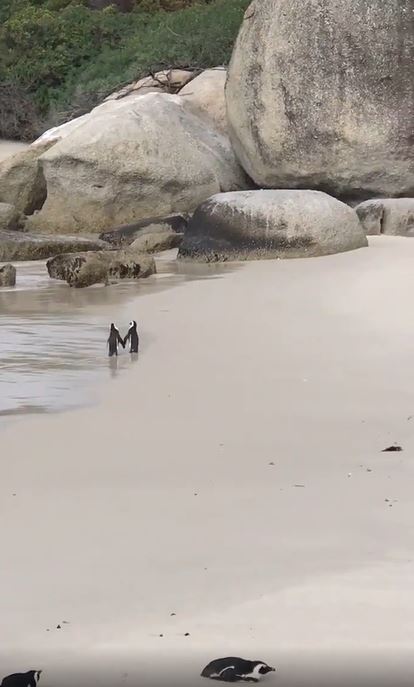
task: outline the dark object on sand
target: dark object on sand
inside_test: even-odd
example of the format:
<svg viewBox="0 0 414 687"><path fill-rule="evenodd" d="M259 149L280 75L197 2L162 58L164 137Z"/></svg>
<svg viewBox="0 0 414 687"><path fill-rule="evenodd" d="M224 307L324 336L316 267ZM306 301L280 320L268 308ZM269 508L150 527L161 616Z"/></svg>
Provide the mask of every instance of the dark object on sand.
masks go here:
<svg viewBox="0 0 414 687"><path fill-rule="evenodd" d="M251 682L258 682L264 674L275 671L275 668L268 666L264 661L252 661L237 657L228 657L214 660L209 663L202 672L200 676L216 680L228 682L236 682L240 681Z"/></svg>
<svg viewBox="0 0 414 687"><path fill-rule="evenodd" d="M31 670L25 673L15 673L10 675L3 678L1 685L1 687L36 687L37 684L40 678L41 670Z"/></svg>
<svg viewBox="0 0 414 687"><path fill-rule="evenodd" d="M130 353L138 353L139 343L139 338L137 330L137 324L135 320L129 323L129 328L126 336L123 341L123 345L124 349L127 343L129 339L130 342Z"/></svg>
<svg viewBox="0 0 414 687"><path fill-rule="evenodd" d="M109 357L114 355L118 356L118 344L121 344L124 349L125 347L124 342L116 326L111 322L110 334L107 342L109 347Z"/></svg>
<svg viewBox="0 0 414 687"><path fill-rule="evenodd" d="M403 450L401 446L397 445L392 445L382 450L382 452L390 452L401 451Z"/></svg>

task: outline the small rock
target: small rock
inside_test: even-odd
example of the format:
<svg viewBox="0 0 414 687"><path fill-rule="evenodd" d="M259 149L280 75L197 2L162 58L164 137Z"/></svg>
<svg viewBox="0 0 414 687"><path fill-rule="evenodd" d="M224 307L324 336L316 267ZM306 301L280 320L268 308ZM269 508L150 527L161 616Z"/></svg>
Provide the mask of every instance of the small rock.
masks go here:
<svg viewBox="0 0 414 687"><path fill-rule="evenodd" d="M403 450L401 446L395 444L393 445L388 447L382 450L382 452L392 452L401 451Z"/></svg>
<svg viewBox="0 0 414 687"><path fill-rule="evenodd" d="M61 625L58 624L56 628L57 629L61 629Z"/></svg>
<svg viewBox="0 0 414 687"><path fill-rule="evenodd" d="M172 617L172 616L176 616L176 614L177 613L173 612L169 615Z"/></svg>
<svg viewBox="0 0 414 687"><path fill-rule="evenodd" d="M372 472L372 469L368 468L365 470L368 472Z"/></svg>
<svg viewBox="0 0 414 687"><path fill-rule="evenodd" d="M299 488L303 488L306 486L303 484L294 484L294 487Z"/></svg>
<svg viewBox="0 0 414 687"><path fill-rule="evenodd" d="M186 637L190 636L190 634L191 633L187 632L183 635Z"/></svg>
<svg viewBox="0 0 414 687"><path fill-rule="evenodd" d="M0 268L0 287L15 286L16 282L16 269L12 264L7 264Z"/></svg>

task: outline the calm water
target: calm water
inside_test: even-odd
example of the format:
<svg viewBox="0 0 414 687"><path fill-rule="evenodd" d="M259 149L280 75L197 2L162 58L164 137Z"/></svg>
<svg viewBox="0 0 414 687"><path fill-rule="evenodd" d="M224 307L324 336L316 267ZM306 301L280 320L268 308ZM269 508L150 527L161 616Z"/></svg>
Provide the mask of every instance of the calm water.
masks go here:
<svg viewBox="0 0 414 687"><path fill-rule="evenodd" d="M131 363L130 355L120 355L116 361L107 357L106 341L110 322L127 323L132 317L127 305L131 299L180 284L186 280L217 276L217 270L206 267L186 267L171 259L171 254L165 254L164 258L157 261L158 274L148 279L135 282L125 282L107 287L99 286L79 290L69 288L66 283L49 279L44 262L15 263L17 270L16 287L0 289L0 422L6 417L30 413L51 412L93 402L97 381L123 372Z"/></svg>

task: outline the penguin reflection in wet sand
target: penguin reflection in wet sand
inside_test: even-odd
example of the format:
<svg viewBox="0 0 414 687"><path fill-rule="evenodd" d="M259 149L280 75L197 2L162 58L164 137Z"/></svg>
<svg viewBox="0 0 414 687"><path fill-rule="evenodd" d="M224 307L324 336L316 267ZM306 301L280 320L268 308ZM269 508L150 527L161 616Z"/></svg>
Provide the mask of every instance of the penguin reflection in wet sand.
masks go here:
<svg viewBox="0 0 414 687"><path fill-rule="evenodd" d="M202 672L200 676L216 680L228 682L236 682L241 681L258 683L262 676L276 670L262 661L253 661L244 659L237 657L228 657L214 660L209 663Z"/></svg>
<svg viewBox="0 0 414 687"><path fill-rule="evenodd" d="M116 326L112 322L111 324L109 337L107 342L109 349L109 357L114 356L112 355L118 356L118 344L121 344L124 349L125 347L124 342Z"/></svg>
<svg viewBox="0 0 414 687"><path fill-rule="evenodd" d="M1 685L1 687L35 687L39 681L42 670L31 670L25 673L18 673L12 674L3 678Z"/></svg>
<svg viewBox="0 0 414 687"><path fill-rule="evenodd" d="M139 342L139 338L137 330L137 325L136 321L130 321L128 332L124 339L123 343L124 349L129 339L130 341L130 353L138 353Z"/></svg>

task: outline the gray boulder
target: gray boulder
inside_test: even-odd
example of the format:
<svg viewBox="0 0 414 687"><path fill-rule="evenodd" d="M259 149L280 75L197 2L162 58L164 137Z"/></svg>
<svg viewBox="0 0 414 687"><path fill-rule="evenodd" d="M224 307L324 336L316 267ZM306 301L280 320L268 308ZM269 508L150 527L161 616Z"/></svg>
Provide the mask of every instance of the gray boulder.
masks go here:
<svg viewBox="0 0 414 687"><path fill-rule="evenodd" d="M6 264L0 268L0 287L10 286L14 286L16 282L16 268L10 264Z"/></svg>
<svg viewBox="0 0 414 687"><path fill-rule="evenodd" d="M227 75L227 70L224 67L220 68L207 69L197 76L180 90L180 96L184 99L186 107L200 117L211 123L221 132L227 134L227 122L225 98L225 86Z"/></svg>
<svg viewBox="0 0 414 687"><path fill-rule="evenodd" d="M24 227L24 222L25 218L23 214L16 209L13 205L6 203L0 202L0 231L21 231Z"/></svg>
<svg viewBox="0 0 414 687"><path fill-rule="evenodd" d="M378 195L383 197L413 195L414 183L413 127L414 115L413 62L414 41L412 0L255 0L247 10L232 56L226 89L226 96L229 131L236 154L247 172L258 185L274 188L317 188L339 197L362 200Z"/></svg>
<svg viewBox="0 0 414 687"><path fill-rule="evenodd" d="M146 253L156 253L176 248L181 245L184 236L185 235L170 231L166 231L162 232L155 232L138 237L131 245L131 249L137 250Z"/></svg>
<svg viewBox="0 0 414 687"><path fill-rule="evenodd" d="M38 162L39 157L50 148L53 142L47 141L40 144L33 145L5 159L0 162L0 202L8 203L14 206L23 213L28 215L41 208L46 198L46 185L42 170Z"/></svg>
<svg viewBox="0 0 414 687"><path fill-rule="evenodd" d="M211 261L274 258L293 258L319 256L351 250L367 246L367 240L354 209L319 191L281 190L260 190L220 194L214 196L202 204L193 215L179 251L179 257Z"/></svg>
<svg viewBox="0 0 414 687"><path fill-rule="evenodd" d="M109 243L114 247L119 247L132 244L135 240L148 234L171 233L183 234L187 227L188 221L183 215L173 215L173 216L153 218L149 218L129 224L122 225L111 230L101 233L99 238Z"/></svg>
<svg viewBox="0 0 414 687"><path fill-rule="evenodd" d="M47 186L47 199L36 220L48 231L72 233L81 229L85 232L101 232L120 223L128 223L148 217L190 212L201 202L213 193L246 187L246 178L235 158L229 140L199 118L186 110L181 96L153 93L132 100L108 101L102 114L88 119L41 156L41 163Z"/></svg>
<svg viewBox="0 0 414 687"><path fill-rule="evenodd" d="M110 279L135 279L148 277L156 272L155 262L153 258L133 250L128 250L88 252L58 255L47 261L47 268L50 277L66 281L71 287L82 288L98 283L109 283Z"/></svg>
<svg viewBox="0 0 414 687"><path fill-rule="evenodd" d="M101 250L109 247L108 245L98 239L92 239L80 236L68 236L32 234L17 232L12 232L0 231L0 262L15 261L42 260L60 253L78 251L76 250L88 251Z"/></svg>
<svg viewBox="0 0 414 687"><path fill-rule="evenodd" d="M381 234L405 236L414 236L414 198L401 198L397 199L379 199L366 201L358 205L355 209L365 232L368 235L377 235Z"/></svg>

